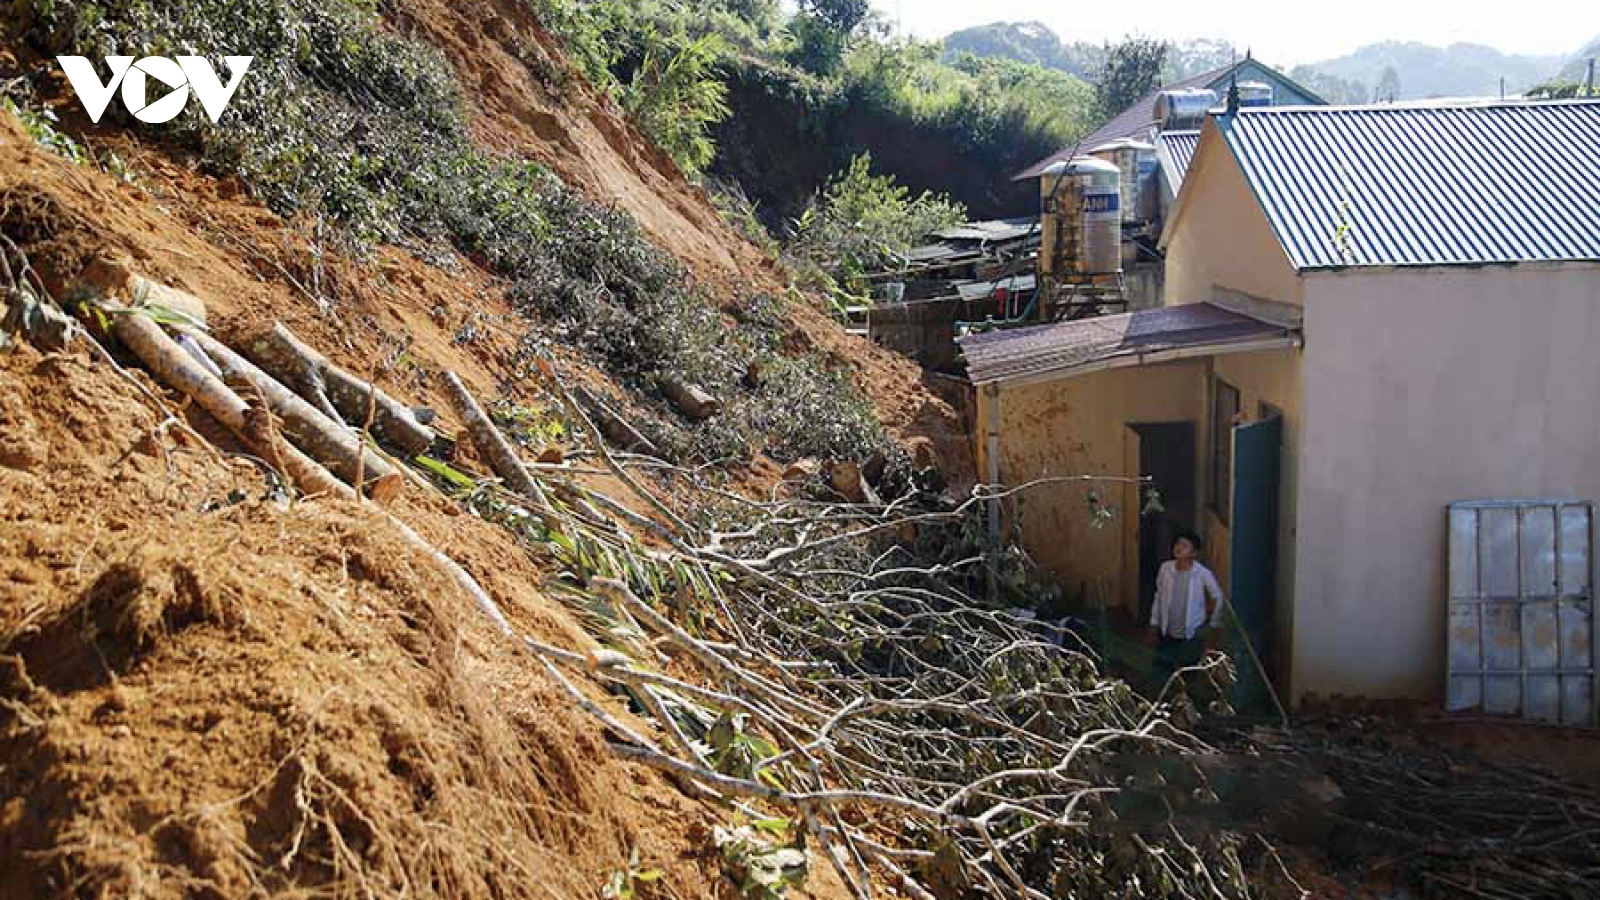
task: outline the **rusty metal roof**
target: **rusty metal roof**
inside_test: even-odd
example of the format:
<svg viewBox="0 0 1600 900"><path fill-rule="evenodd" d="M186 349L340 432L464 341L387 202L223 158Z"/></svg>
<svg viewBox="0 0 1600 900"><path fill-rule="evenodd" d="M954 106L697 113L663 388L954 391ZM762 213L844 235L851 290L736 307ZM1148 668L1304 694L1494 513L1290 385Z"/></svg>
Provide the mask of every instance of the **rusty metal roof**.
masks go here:
<svg viewBox="0 0 1600 900"><path fill-rule="evenodd" d="M967 365L969 379L975 384L1046 380L1100 369L1159 361L1163 358L1294 345L1297 338L1295 330L1242 315L1208 303L1196 303L1017 329L995 331L959 338L958 343Z"/></svg>
<svg viewBox="0 0 1600 900"><path fill-rule="evenodd" d="M1494 101L1343 107L1277 107L1248 110L1215 119L1293 265L1300 270L1368 266L1471 265L1541 261L1600 261L1600 101Z"/></svg>

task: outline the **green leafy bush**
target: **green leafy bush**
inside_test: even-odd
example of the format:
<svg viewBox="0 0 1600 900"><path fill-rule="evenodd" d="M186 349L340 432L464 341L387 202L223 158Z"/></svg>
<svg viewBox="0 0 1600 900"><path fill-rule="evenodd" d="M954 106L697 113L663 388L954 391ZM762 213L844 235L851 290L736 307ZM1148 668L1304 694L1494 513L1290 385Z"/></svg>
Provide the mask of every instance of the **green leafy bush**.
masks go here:
<svg viewBox="0 0 1600 900"><path fill-rule="evenodd" d="M640 129L672 157L675 163L687 174L697 174L711 162L717 150L708 129L729 115L726 86L715 76L713 69L723 50L721 38L709 33L668 56L660 46L650 48L623 96L623 106Z"/></svg>
<svg viewBox="0 0 1600 900"><path fill-rule="evenodd" d="M946 197L925 193L914 196L891 176L873 173L870 153L857 155L845 170L834 176L794 225L790 254L820 268L836 279L849 282L869 272L901 266L906 252L926 234L967 220L966 208Z"/></svg>

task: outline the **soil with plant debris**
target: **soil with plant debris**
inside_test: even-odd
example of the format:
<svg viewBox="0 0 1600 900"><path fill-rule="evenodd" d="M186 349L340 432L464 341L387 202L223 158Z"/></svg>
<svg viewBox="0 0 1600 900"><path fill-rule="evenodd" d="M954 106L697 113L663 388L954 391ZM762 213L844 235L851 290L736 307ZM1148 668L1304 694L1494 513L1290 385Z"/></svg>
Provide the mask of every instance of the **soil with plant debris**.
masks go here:
<svg viewBox="0 0 1600 900"><path fill-rule="evenodd" d="M607 734L519 646L494 630L456 583L369 504L329 499L289 502L220 426L122 357L120 366L92 351L86 336L61 354L21 346L0 355L0 896L592 898L620 885L647 898L737 897L714 835L738 823L662 775L607 748ZM438 409L442 432L462 431L445 398L442 371L456 370L475 394L531 409L552 402L526 373L530 340L570 384L593 390L640 422L664 415L580 349L532 330L498 275L468 256L439 248L381 246L356 259L329 250L316 222L280 219L236 180L207 177L187 154L89 123L65 101L56 106L70 131L124 163L132 183L41 149L10 114L0 111L0 231L29 256L50 292L70 305L74 280L91 261L108 257L207 301L215 334L229 342L280 321L339 363L409 402ZM957 494L973 481L961 413L910 362L847 334L810 299L786 296L784 273L719 219L705 198L613 110L578 84L548 82L560 52L516 1L386 3L388 26L443 48L475 102L474 134L487 145L536 157L591 200L629 211L652 242L681 261L730 325L752 292L779 297L785 350L824 358L864 395L893 436L938 463ZM1415 875L1405 857L1377 880L1361 866L1384 858L1370 840L1331 854L1321 836L1292 826L1365 822L1392 828L1393 808L1341 806L1356 789L1324 790L1332 761L1370 762L1388 752L1481 774L1483 759L1361 739L1335 732L1304 744L1247 732L1230 736L1223 770L1262 774L1281 789L1221 825L1283 843L1284 891L1297 880L1320 896L1383 896ZM596 639L552 587L553 568L502 528L436 491L409 489L388 510L472 573L522 634L559 649L592 651ZM750 496L771 496L785 468L757 451L720 485ZM650 728L596 678L580 680L585 697L642 732ZM834 869L814 858L801 897L850 897ZM594 469L581 479L625 499L614 476ZM485 468L463 440L456 466L478 476ZM666 477L650 484L670 504L687 500ZM37 62L0 53L0 77ZM688 679L705 674L672 662L670 674ZM658 513L633 499L631 515Z"/></svg>

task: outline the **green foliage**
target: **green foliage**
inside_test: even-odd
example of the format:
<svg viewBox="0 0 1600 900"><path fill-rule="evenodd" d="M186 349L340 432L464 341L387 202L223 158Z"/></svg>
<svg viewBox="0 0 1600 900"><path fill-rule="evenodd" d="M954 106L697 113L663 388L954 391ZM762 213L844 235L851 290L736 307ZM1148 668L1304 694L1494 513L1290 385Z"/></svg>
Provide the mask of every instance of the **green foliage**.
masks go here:
<svg viewBox="0 0 1600 900"><path fill-rule="evenodd" d="M891 176L873 173L870 153L856 156L844 171L834 176L794 225L794 236L789 250L796 258L815 264L837 279L849 281L867 273L902 266L905 252L928 233L966 220L966 209L945 197L924 193L914 197Z"/></svg>
<svg viewBox="0 0 1600 900"><path fill-rule="evenodd" d="M714 76L713 68L723 49L721 38L710 33L683 47L666 60L660 47L651 47L623 96L623 105L639 128L672 157L675 163L687 174L697 174L710 163L717 150L708 129L729 115L726 86Z"/></svg>
<svg viewBox="0 0 1600 900"><path fill-rule="evenodd" d="M653 883L661 879L664 873L659 869L652 868L648 869L641 868L639 851L636 847L631 853L628 865L625 869L616 870L611 875L602 891L602 900L633 900L637 895L639 885Z"/></svg>
<svg viewBox="0 0 1600 900"><path fill-rule="evenodd" d="M133 183L134 179L123 160L113 152L99 153L72 138L58 128L59 118L48 108L18 102L0 92L0 108L17 118L26 134L42 147L78 165L92 165L122 181Z"/></svg>
<svg viewBox="0 0 1600 900"><path fill-rule="evenodd" d="M534 163L492 155L471 141L453 75L439 53L384 30L369 4L315 0L269 0L241 5L229 0L111 0L96 5L54 0L21 0L27 7L26 35L45 56L59 53L161 55L196 47L221 47L257 58L220 124L211 123L194 104L161 133L197 153L211 173L243 176L266 202L283 215L305 214L337 224L356 249L384 241L448 242L511 281L513 302L550 332L592 352L610 371L658 404L666 446L682 459L717 459L763 449L780 460L825 453L847 459L898 455L869 406L819 359L781 356L781 318L756 318L732 335L717 310L692 288L679 262L653 247L630 216L591 202ZM665 373L697 383L725 398L725 414L693 431L681 425L658 394L657 377ZM780 375L755 388L741 387L741 377L757 363ZM689 104L664 72L657 96ZM544 349L532 337L524 345L529 362ZM603 13L591 10L572 22L603 23ZM700 60L682 70L691 72L716 49L707 41ZM139 127L114 104L108 115L124 115L119 124ZM816 414L818 428L795 417ZM802 405L789 392L807 390Z"/></svg>
<svg viewBox="0 0 1600 900"><path fill-rule="evenodd" d="M1148 38L1131 37L1108 47L1105 61L1097 73L1095 84L1095 105L1101 116L1108 119L1120 113L1154 90L1160 85L1168 48L1164 42Z"/></svg>
<svg viewBox="0 0 1600 900"><path fill-rule="evenodd" d="M781 900L789 888L803 886L808 870L808 861L805 850L777 845L749 826L728 829L719 826L714 830L714 839L725 868L739 886L739 893L748 900Z"/></svg>
<svg viewBox="0 0 1600 900"><path fill-rule="evenodd" d="M1586 97L1584 83L1562 81L1557 79L1534 86L1525 93L1526 98L1540 100L1553 100L1576 99Z"/></svg>
<svg viewBox="0 0 1600 900"><path fill-rule="evenodd" d="M848 35L854 31L867 16L871 8L869 0L798 0L798 4L802 10L838 32Z"/></svg>
<svg viewBox="0 0 1600 900"><path fill-rule="evenodd" d="M848 44L849 35L832 27L825 21L813 15L802 13L790 19L787 30L791 45L783 58L807 72L823 77L835 75L842 65Z"/></svg>
<svg viewBox="0 0 1600 900"><path fill-rule="evenodd" d="M18 119L28 136L45 148L77 164L86 164L88 157L82 145L56 128L57 118L52 111L19 107L10 97L0 97L0 109L10 113Z"/></svg>

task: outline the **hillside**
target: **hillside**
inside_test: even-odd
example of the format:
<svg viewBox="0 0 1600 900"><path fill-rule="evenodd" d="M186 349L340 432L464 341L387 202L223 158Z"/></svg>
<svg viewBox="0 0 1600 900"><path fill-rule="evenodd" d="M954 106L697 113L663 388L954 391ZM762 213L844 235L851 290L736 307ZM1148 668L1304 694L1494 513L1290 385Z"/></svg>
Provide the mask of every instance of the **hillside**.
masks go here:
<svg viewBox="0 0 1600 900"><path fill-rule="evenodd" d="M1437 47L1415 42L1392 41L1365 46L1343 57L1309 64L1304 69L1365 88L1369 101L1384 81L1385 72L1392 69L1397 77L1397 99L1422 99L1432 97L1498 96L1504 77L1506 93L1520 92L1547 79L1563 66L1565 58L1507 54L1488 46L1469 44L1454 44L1447 47ZM1384 97L1390 95L1385 86Z"/></svg>
<svg viewBox="0 0 1600 900"><path fill-rule="evenodd" d="M965 52L983 58L1008 59L1023 63L1056 69L1092 81L1105 60L1105 44L1082 41L1066 41L1047 25L1035 21L1021 23L997 22L960 30L945 37L943 43L947 59L954 59ZM1177 81L1227 65L1242 56L1243 52L1229 41L1218 39L1193 39L1170 42L1163 77L1164 81Z"/></svg>
<svg viewBox="0 0 1600 900"><path fill-rule="evenodd" d="M945 37L943 42L947 60L966 52L983 58L1003 58L1056 69L1084 78L1090 78L1103 60L1103 53L1098 46L1082 42L1066 43L1048 26L1036 21L1015 23L997 22L960 30Z"/></svg>
<svg viewBox="0 0 1600 900"><path fill-rule="evenodd" d="M1582 83L1587 76L1589 60L1600 58L1600 37L1597 37L1572 57L1556 76L1554 80L1575 83Z"/></svg>

